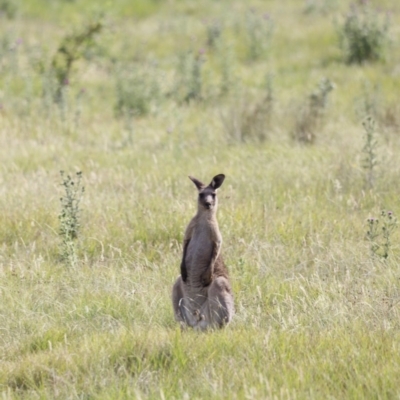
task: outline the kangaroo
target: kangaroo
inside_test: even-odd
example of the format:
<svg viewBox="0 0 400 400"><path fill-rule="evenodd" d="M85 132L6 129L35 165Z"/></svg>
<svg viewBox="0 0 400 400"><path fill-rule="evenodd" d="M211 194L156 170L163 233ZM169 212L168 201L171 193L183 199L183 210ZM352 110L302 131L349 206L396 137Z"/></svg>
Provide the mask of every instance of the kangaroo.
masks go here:
<svg viewBox="0 0 400 400"><path fill-rule="evenodd" d="M198 209L196 214L192 219L186 229L183 244L183 254L180 269L181 275L177 278L172 291L172 299L175 318L183 326L189 326L199 330L205 330L211 328L221 328L230 322L234 314L234 304L231 286L229 281L228 272L221 254L222 237L220 233L216 216L218 203L217 190L223 183L225 175L219 174L212 179L211 183L207 186L194 177L188 176L198 189Z"/></svg>

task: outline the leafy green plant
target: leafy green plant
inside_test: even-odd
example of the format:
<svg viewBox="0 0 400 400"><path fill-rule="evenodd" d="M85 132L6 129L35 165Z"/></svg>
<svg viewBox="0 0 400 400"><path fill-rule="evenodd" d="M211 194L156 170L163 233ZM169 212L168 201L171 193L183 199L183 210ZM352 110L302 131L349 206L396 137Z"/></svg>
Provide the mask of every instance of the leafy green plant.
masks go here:
<svg viewBox="0 0 400 400"><path fill-rule="evenodd" d="M75 242L78 237L80 226L80 202L84 191L84 187L81 183L82 176L82 172L77 172L75 181L70 175L65 175L64 171L60 171L63 186L66 194L60 198L61 206L61 212L59 216L60 225L59 232L62 240L61 245L61 259L69 265L72 266L76 265L77 259Z"/></svg>
<svg viewBox="0 0 400 400"><path fill-rule="evenodd" d="M386 259L389 257L390 251L392 244L392 236L397 227L397 219L394 215L392 211L387 211L383 210L381 213L381 220L374 218L369 218L367 221L368 228L366 236L367 239L370 243L370 249L372 254L381 258Z"/></svg>
<svg viewBox="0 0 400 400"><path fill-rule="evenodd" d="M365 131L365 137L363 150L364 156L362 159L362 166L366 173L366 181L369 187L372 188L374 184L375 172L375 168L377 164L377 151L376 128L375 120L371 117L367 117L363 124Z"/></svg>
<svg viewBox="0 0 400 400"><path fill-rule="evenodd" d="M374 61L382 59L384 55L385 48L388 42L389 20L387 16L382 16L382 14L372 8L368 1L363 1L356 5L353 4L350 10L346 16L342 26L340 26L338 30L340 45L344 54L344 58L347 63L362 63L366 61Z"/></svg>
<svg viewBox="0 0 400 400"><path fill-rule="evenodd" d="M334 84L329 79L325 78L320 81L316 90L309 95L304 105L300 107L299 113L296 117L295 125L292 134L292 138L300 143L311 144L315 142L317 129L321 127L321 124L328 105L329 94L334 88Z"/></svg>

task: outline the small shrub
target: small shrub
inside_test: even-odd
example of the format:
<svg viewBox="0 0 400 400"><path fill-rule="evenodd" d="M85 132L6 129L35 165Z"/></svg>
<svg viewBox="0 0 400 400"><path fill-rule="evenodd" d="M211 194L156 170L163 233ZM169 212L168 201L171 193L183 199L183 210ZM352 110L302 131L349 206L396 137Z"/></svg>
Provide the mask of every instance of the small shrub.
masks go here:
<svg viewBox="0 0 400 400"><path fill-rule="evenodd" d="M252 9L247 12L246 19L246 26L248 58L251 60L257 60L266 56L272 35L273 29L273 24L269 14L266 13L262 15Z"/></svg>
<svg viewBox="0 0 400 400"><path fill-rule="evenodd" d="M76 61L82 58L85 52L93 44L94 37L103 29L104 24L101 18L99 18L89 23L81 30L68 35L64 38L62 40L57 50L52 59L49 74L54 80L54 101L58 103L62 102L63 90L69 85L72 68Z"/></svg>
<svg viewBox="0 0 400 400"><path fill-rule="evenodd" d="M334 88L334 84L329 79L325 78L320 81L316 90L309 95L304 105L300 107L299 113L296 116L295 126L292 133L292 138L301 143L310 144L314 143L316 136L316 132L318 128L321 128L321 124L328 104L328 98L329 94Z"/></svg>
<svg viewBox="0 0 400 400"><path fill-rule="evenodd" d="M363 122L363 126L365 130L365 138L363 150L364 156L362 159L362 166L366 173L366 181L369 187L372 188L374 184L375 172L375 168L377 164L377 150L376 129L375 122L372 117L367 117L367 119Z"/></svg>
<svg viewBox="0 0 400 400"><path fill-rule="evenodd" d="M123 117L127 119L148 114L151 108L152 101L158 97L159 89L158 83L154 77L153 71L149 72L149 69L140 69L135 65L123 66L117 70L115 87L116 89L116 98L115 111L117 117Z"/></svg>
<svg viewBox="0 0 400 400"><path fill-rule="evenodd" d="M382 59L384 55L384 51L388 41L389 20L387 16L383 16L369 5L368 1L362 1L357 5L353 5L349 12L346 16L343 24L338 31L339 35L340 45L344 54L344 58L347 63L362 63L366 61L374 61Z"/></svg>
<svg viewBox="0 0 400 400"><path fill-rule="evenodd" d="M77 260L75 242L78 237L80 226L80 204L81 198L84 192L84 188L81 184L82 172L77 172L75 182L70 175L65 176L64 171L60 171L62 182L65 192L65 196L60 198L61 206L61 212L59 216L60 226L59 233L62 239L61 248L61 259L69 265L72 266L76 265Z"/></svg>
<svg viewBox="0 0 400 400"><path fill-rule="evenodd" d="M16 16L18 8L16 3L12 0L0 0L0 17L4 16L9 19L13 19Z"/></svg>
<svg viewBox="0 0 400 400"><path fill-rule="evenodd" d="M370 218L367 220L368 228L366 236L367 240L370 242L370 246L371 254L382 258L386 260L389 256L392 244L392 239L393 233L397 227L397 219L394 215L392 211L382 211L381 216L382 220L374 218Z"/></svg>
<svg viewBox="0 0 400 400"><path fill-rule="evenodd" d="M205 23L207 40L207 46L212 49L216 47L221 37L223 29L222 24L220 21L216 20L211 20L213 21L208 21Z"/></svg>

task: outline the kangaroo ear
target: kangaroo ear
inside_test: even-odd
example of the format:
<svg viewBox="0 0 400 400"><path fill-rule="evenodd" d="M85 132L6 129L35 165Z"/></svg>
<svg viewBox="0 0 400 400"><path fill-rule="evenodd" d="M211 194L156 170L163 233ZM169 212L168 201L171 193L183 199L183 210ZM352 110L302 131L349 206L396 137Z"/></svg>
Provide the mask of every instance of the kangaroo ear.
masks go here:
<svg viewBox="0 0 400 400"><path fill-rule="evenodd" d="M221 186L224 181L225 177L225 175L223 174L218 174L220 175L216 175L212 180L209 186L216 190L217 189Z"/></svg>
<svg viewBox="0 0 400 400"><path fill-rule="evenodd" d="M195 178L191 176L189 176L189 177L196 186L198 190L202 190L205 186L202 182Z"/></svg>

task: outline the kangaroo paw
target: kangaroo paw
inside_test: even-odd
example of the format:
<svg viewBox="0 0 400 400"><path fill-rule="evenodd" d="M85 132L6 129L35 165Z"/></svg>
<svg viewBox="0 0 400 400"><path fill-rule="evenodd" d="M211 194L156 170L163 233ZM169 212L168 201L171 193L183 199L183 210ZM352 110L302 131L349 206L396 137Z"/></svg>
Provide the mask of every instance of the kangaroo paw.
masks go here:
<svg viewBox="0 0 400 400"><path fill-rule="evenodd" d="M201 283L203 287L206 287L210 285L212 281L213 277L208 271L202 275L201 278Z"/></svg>
<svg viewBox="0 0 400 400"><path fill-rule="evenodd" d="M205 316L202 314L201 314L199 310L196 310L193 314L195 317L197 321L198 322L199 322L205 319Z"/></svg>
<svg viewBox="0 0 400 400"><path fill-rule="evenodd" d="M178 304L180 313L183 320L185 324L189 325L188 320L186 315L186 311L183 301L185 299L181 298Z"/></svg>

